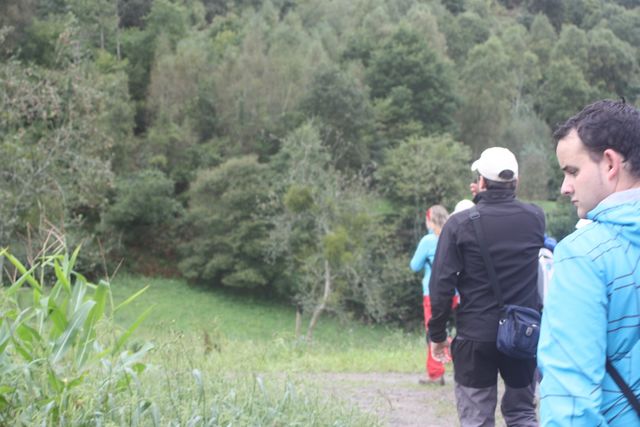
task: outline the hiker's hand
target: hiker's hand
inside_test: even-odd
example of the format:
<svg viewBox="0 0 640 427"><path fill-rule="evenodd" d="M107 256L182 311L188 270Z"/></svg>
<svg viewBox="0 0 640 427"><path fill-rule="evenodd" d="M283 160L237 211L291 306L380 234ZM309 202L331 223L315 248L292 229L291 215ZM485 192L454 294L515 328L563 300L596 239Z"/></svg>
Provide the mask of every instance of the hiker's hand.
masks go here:
<svg viewBox="0 0 640 427"><path fill-rule="evenodd" d="M430 350L432 355L434 359L442 363L446 363L449 360L448 355L448 351L449 344L448 339L444 341L439 343L431 342L430 345Z"/></svg>

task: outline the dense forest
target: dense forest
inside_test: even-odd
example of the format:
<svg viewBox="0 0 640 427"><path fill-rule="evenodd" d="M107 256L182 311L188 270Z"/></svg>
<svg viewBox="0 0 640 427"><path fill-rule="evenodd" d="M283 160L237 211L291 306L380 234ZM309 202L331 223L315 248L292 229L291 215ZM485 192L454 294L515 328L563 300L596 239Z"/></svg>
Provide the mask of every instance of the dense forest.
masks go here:
<svg viewBox="0 0 640 427"><path fill-rule="evenodd" d="M105 275L119 267L149 275L179 275L206 286L239 288L289 301L307 313L333 312L374 322L405 321L420 318L419 278L408 270L409 257L424 229L424 208L439 202L449 209L468 195L471 159L487 146L500 145L514 150L520 161L520 198L535 201L556 201L560 179L551 134L554 126L594 99L622 97L635 104L640 92L640 0L621 0L1 0L0 7L0 243L29 261L48 245L54 229L70 248L82 243L80 268L89 275ZM548 217L548 232L559 238L571 230L574 220L567 205L559 202Z"/></svg>

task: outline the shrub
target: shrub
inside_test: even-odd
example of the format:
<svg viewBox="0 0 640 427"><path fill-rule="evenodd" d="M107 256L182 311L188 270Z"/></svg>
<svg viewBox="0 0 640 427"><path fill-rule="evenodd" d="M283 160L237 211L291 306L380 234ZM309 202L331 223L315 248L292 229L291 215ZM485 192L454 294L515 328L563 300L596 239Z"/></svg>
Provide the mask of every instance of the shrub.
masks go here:
<svg viewBox="0 0 640 427"><path fill-rule="evenodd" d="M175 258L174 250L176 235L175 231L177 219L182 215L183 209L174 196L174 182L159 170L144 170L128 177L117 179L116 184L114 202L108 208L103 218L102 228L104 240L108 243L110 259L116 261L125 258L127 267L136 272L140 272L144 274L169 276L177 274L177 268L169 261Z"/></svg>
<svg viewBox="0 0 640 427"><path fill-rule="evenodd" d="M260 288L265 290L278 270L265 262L264 247L267 241L268 231L268 224L263 218L262 207L267 200L269 184L268 168L259 162L255 156L246 156L231 159L216 168L200 171L189 192L189 208L185 218L183 237L185 242L181 245L181 259L179 267L183 275L189 279L213 286L221 285L231 287L253 289Z"/></svg>

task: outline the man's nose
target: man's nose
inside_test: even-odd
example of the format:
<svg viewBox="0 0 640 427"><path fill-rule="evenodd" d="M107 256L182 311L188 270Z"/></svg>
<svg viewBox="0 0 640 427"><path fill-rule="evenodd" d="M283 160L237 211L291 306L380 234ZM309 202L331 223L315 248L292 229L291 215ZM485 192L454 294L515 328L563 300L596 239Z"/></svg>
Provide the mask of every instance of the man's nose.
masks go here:
<svg viewBox="0 0 640 427"><path fill-rule="evenodd" d="M571 184L567 182L567 178L564 178L560 189L562 195L567 196L571 195L573 192L573 188Z"/></svg>

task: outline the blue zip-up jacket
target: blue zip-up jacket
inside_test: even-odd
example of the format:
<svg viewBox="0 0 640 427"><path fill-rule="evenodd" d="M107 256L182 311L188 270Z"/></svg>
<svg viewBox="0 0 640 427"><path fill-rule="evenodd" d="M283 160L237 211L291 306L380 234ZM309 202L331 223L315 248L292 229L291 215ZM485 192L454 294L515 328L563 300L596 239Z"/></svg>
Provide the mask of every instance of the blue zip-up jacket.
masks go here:
<svg viewBox="0 0 640 427"><path fill-rule="evenodd" d="M640 426L640 419L610 376L605 372L605 357L609 358L636 395L640 397L640 188L611 194L586 215L594 222L574 232L559 243L555 251L554 274L549 287L543 314L538 352L538 363L543 378L541 384L541 422L543 426Z"/></svg>
<svg viewBox="0 0 640 427"><path fill-rule="evenodd" d="M429 296L429 284L431 273L431 266L433 262L436 250L438 238L430 229L428 234L422 237L410 262L410 268L415 272L419 272L424 269L424 274L422 282L424 296Z"/></svg>

